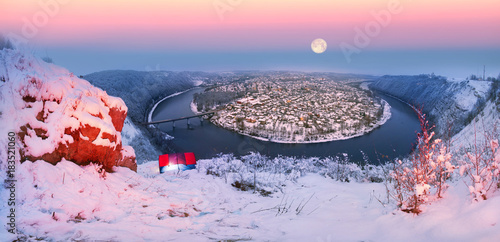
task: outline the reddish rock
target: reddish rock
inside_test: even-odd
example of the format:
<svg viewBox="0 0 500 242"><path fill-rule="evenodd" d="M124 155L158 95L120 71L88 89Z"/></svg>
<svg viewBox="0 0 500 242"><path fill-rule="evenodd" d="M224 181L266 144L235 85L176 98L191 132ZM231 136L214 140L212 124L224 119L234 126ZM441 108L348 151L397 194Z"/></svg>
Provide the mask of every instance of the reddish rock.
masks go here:
<svg viewBox="0 0 500 242"><path fill-rule="evenodd" d="M136 172L137 172L137 166L135 154L131 154L128 152L122 152L123 156L122 159L120 159L116 165L116 166L127 167Z"/></svg>
<svg viewBox="0 0 500 242"><path fill-rule="evenodd" d="M115 108L110 108L109 114L112 120L112 122L114 126L117 131L121 132L123 127L126 116L127 113L124 111L120 111L119 109Z"/></svg>
<svg viewBox="0 0 500 242"><path fill-rule="evenodd" d="M135 155L129 147L123 148L121 143L110 146L97 145L93 143L100 135L101 139L107 140L111 143L115 143L118 139L116 136L122 129L127 113L124 111L120 111L116 108L110 108L109 114L112 120L113 125L117 132L117 134L110 134L106 132L101 133L101 129L92 126L88 124L81 125L78 129L65 128L64 134L69 135L73 138L73 142L69 143L60 143L55 150L38 157L28 154L24 150L21 153L22 160L36 161L41 159L55 165L63 159L61 158L74 162L79 165L87 165L90 163L96 163L101 164L106 171L112 171L114 166L118 166L127 167L133 171L137 171L137 167ZM47 131L39 128L33 129L28 123L20 128L21 130L18 134L23 145L26 136L31 133L43 139L47 138ZM36 116L37 120L44 122L43 111ZM102 114L97 117L103 120Z"/></svg>
<svg viewBox="0 0 500 242"><path fill-rule="evenodd" d="M94 133L90 136L96 136L95 131L99 132L99 128L87 127L82 129L76 130L70 134L75 141L69 144L59 144L58 148L51 153L47 153L39 157L30 156L30 155L21 154L23 160L31 160L29 161L44 160L55 165L63 159L61 158L72 161L79 165L87 165L90 163L96 163L101 164L106 171L112 171L112 166L118 166L127 167L134 171L137 171L137 166L135 158L135 155L126 155L122 154L123 150L121 144L117 144L116 148L105 146L96 145L91 142L95 139L86 140L80 137L80 134L87 133L85 134ZM108 134L109 138L116 141L116 137ZM20 134L19 137L24 137L24 134Z"/></svg>
<svg viewBox="0 0 500 242"><path fill-rule="evenodd" d="M42 121L43 123L44 119L44 111L43 110L37 114L36 118L38 121Z"/></svg>
<svg viewBox="0 0 500 242"><path fill-rule="evenodd" d="M95 145L89 141L81 139L68 145L68 152L65 158L74 162L80 165L86 165L90 163L96 163L101 164L106 171L112 171L112 167L120 160L121 156L121 144L117 146L117 150L110 147Z"/></svg>
<svg viewBox="0 0 500 242"><path fill-rule="evenodd" d="M84 127L80 129L80 133L84 136L88 138L89 138L90 142L94 141L98 136L100 132L100 129L98 128L92 127L88 125L84 125ZM80 137L78 134L75 138L72 134L75 132L69 133L69 134L73 136L74 139L80 139Z"/></svg>
<svg viewBox="0 0 500 242"><path fill-rule="evenodd" d="M41 139L45 139L49 136L46 135L47 131L43 129L39 128L35 128L34 130L37 136L43 138Z"/></svg>
<svg viewBox="0 0 500 242"><path fill-rule="evenodd" d="M107 139L111 142L116 142L116 136L112 135L108 133L104 132L102 135L103 140L104 139Z"/></svg>
<svg viewBox="0 0 500 242"><path fill-rule="evenodd" d="M124 102L119 98L109 96L106 92L94 86L85 80L77 78L70 72L52 64L48 64L28 54L24 54L13 50L14 51L4 51L0 57L0 61L8 72L8 76L15 77L10 79L0 78L3 88L10 88L8 97L15 104L23 103L26 105L14 105L22 110L22 115L15 114L13 118L16 124L19 140L23 146L20 150L22 162L29 161L44 160L53 164L60 162L63 158L81 165L92 163L101 164L107 171L111 171L114 166L126 166L133 170L137 170L134 153L132 147L123 147L119 137L122 130L127 113L127 108Z"/></svg>

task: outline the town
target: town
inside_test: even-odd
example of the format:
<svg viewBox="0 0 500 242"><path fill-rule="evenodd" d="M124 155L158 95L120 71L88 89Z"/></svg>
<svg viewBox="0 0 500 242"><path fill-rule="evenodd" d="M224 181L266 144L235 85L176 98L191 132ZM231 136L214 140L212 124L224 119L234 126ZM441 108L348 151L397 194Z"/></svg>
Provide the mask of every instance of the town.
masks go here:
<svg viewBox="0 0 500 242"><path fill-rule="evenodd" d="M209 120L215 125L263 140L282 143L312 143L346 139L362 135L383 124L390 116L390 106L383 100L373 95L372 91L358 87L360 83L352 80L334 81L327 78L301 76L292 78L266 77L260 77L218 86L208 89L202 94L195 96L193 103L197 112L207 111L216 109L220 110Z"/></svg>

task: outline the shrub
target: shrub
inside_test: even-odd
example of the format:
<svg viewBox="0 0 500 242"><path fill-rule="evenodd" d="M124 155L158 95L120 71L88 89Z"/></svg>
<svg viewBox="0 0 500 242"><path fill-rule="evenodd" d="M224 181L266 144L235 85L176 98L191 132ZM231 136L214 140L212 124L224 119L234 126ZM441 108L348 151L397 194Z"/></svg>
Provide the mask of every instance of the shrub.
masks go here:
<svg viewBox="0 0 500 242"><path fill-rule="evenodd" d="M435 134L431 130L425 116L421 111L417 111L421 127L421 131L417 137L417 147L413 152L409 159L399 160L395 163L393 172L391 174L394 181L394 186L390 192L391 197L396 200L402 211L418 214L422 211L420 206L426 203L431 199L441 198L444 191L447 187L446 181L454 171L455 167L450 162L452 156L448 149L440 139L431 140Z"/></svg>
<svg viewBox="0 0 500 242"><path fill-rule="evenodd" d="M492 137L498 137L498 133L496 131L496 124L492 132L485 132L484 137L484 144L477 144L476 133L473 147L464 155L460 169L460 174L464 175L468 178L465 182L472 196L475 201L486 200L488 197L489 192L493 192L500 187L499 178L500 180L500 152L498 139Z"/></svg>
<svg viewBox="0 0 500 242"><path fill-rule="evenodd" d="M343 153L341 156L329 157L320 159L316 157L302 158L280 156L273 158L267 157L258 153L253 153L239 157L230 154L221 154L211 159L203 160L198 160L197 171L222 178L228 183L241 190L252 190L266 196L271 193L279 191L283 192L282 188L288 182L295 182L301 177L308 173L317 173L321 175L338 181L345 182L357 181L358 182L383 182L386 177L386 167L366 164L362 166L350 162L348 155Z"/></svg>

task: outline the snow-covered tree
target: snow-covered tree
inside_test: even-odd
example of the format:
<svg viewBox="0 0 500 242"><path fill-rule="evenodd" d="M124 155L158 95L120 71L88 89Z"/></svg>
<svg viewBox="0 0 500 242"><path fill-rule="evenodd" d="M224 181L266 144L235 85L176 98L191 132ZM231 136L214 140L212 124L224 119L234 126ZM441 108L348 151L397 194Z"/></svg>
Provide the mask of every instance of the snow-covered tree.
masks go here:
<svg viewBox="0 0 500 242"><path fill-rule="evenodd" d="M478 144L475 136L474 144L473 147L469 149L464 156L462 162L460 169L460 174L467 177L466 183L472 196L475 201L484 200L488 198L490 192L494 191L500 187L500 153L498 137L498 133L496 127L493 127L491 132L485 132L484 144Z"/></svg>
<svg viewBox="0 0 500 242"><path fill-rule="evenodd" d="M397 202L402 211L418 214L422 211L420 206L431 200L441 198L444 191L447 187L446 181L450 176L456 167L450 163L452 156L448 149L439 138L432 141L434 134L429 126L424 114L420 111L417 111L421 127L421 131L417 137L417 146L410 158L403 160L398 160L395 164L392 174L394 181L394 186L390 194Z"/></svg>

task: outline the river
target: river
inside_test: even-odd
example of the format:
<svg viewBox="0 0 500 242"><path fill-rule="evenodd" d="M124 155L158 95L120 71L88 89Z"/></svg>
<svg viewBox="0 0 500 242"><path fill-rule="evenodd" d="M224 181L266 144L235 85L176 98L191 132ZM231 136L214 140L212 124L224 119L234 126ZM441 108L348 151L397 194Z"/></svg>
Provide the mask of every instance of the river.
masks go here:
<svg viewBox="0 0 500 242"><path fill-rule="evenodd" d="M379 160L383 161L407 155L416 141L416 133L419 129L418 119L411 107L389 96L376 93L390 104L392 114L390 119L385 124L362 136L344 140L310 144L287 144L275 143L257 140L216 126L206 120L202 122L197 118L190 119L190 128L188 128L186 120L176 121L174 129L172 123L165 123L159 124L159 128L175 138L170 142L171 148L177 152L194 152L198 159L209 158L213 157L220 153L232 153L238 156L247 154L251 152L258 152L269 157L284 156L309 157L323 157L334 156L347 153L353 162L359 162L363 160L362 150L373 164L378 164ZM179 95L166 99L158 104L152 115L153 121L194 115L189 106L195 93L203 92L203 88L195 88Z"/></svg>

